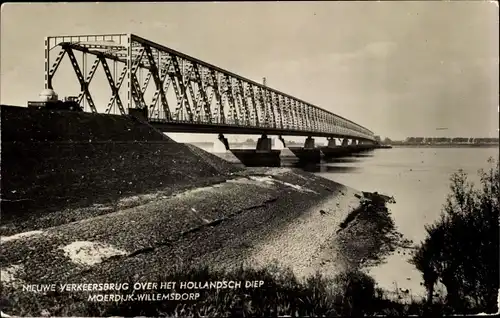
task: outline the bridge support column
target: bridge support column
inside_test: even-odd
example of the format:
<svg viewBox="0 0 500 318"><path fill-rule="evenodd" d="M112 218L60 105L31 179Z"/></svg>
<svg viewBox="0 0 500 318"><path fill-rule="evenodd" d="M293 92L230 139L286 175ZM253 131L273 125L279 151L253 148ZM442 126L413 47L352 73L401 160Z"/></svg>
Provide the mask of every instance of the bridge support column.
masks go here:
<svg viewBox="0 0 500 318"><path fill-rule="evenodd" d="M336 146L336 139L331 137L326 140L328 140L328 144L327 147L330 148L335 148Z"/></svg>
<svg viewBox="0 0 500 318"><path fill-rule="evenodd" d="M357 145L358 144L358 140L356 139L352 139L351 141L351 145Z"/></svg>
<svg viewBox="0 0 500 318"><path fill-rule="evenodd" d="M307 137L307 139L305 141L304 148L307 149L314 149L315 147L314 139L311 137Z"/></svg>
<svg viewBox="0 0 500 318"><path fill-rule="evenodd" d="M289 147L289 150L293 152L295 156L299 159L299 163L308 164L316 164L320 162L322 157L322 152L319 148L315 148L315 144L313 138L309 136L305 139L304 147Z"/></svg>
<svg viewBox="0 0 500 318"><path fill-rule="evenodd" d="M279 139L282 143L284 148L286 148L286 144L285 141L281 135L278 137Z"/></svg>
<svg viewBox="0 0 500 318"><path fill-rule="evenodd" d="M347 138L344 138L342 141L341 145L344 146L348 146L348 142L349 142Z"/></svg>
<svg viewBox="0 0 500 318"><path fill-rule="evenodd" d="M268 136L264 134L258 139L257 143L257 147L256 148L257 152L271 152L272 150L272 141L271 139L267 137Z"/></svg>
<svg viewBox="0 0 500 318"><path fill-rule="evenodd" d="M330 137L328 139L328 145L320 148L326 160L348 156L350 153L350 147L347 147L348 143L348 139L343 139L341 145L343 146L338 146L336 142L336 138Z"/></svg>
<svg viewBox="0 0 500 318"><path fill-rule="evenodd" d="M272 139L265 134L263 134L257 141L256 149L233 149L231 152L246 166L257 166L278 167L281 165L280 150L272 150Z"/></svg>
<svg viewBox="0 0 500 318"><path fill-rule="evenodd" d="M225 147L226 151L229 150L230 150L229 144L227 138L225 138L223 134L219 134L218 139L222 142Z"/></svg>

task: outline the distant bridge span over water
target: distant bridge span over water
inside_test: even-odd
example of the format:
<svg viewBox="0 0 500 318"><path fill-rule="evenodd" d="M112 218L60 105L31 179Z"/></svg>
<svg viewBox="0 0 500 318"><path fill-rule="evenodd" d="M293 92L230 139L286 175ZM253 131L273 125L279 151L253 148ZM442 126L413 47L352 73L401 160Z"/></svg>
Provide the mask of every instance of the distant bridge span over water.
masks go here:
<svg viewBox="0 0 500 318"><path fill-rule="evenodd" d="M101 113L118 114L139 113L147 117L149 122L156 127L166 132L188 132L228 134L259 134L318 137L343 138L374 142L375 138L372 131L347 119L299 99L177 51L132 34L109 34L105 35L50 36L45 39L45 88L60 92L57 87L53 87L54 79L63 59L68 58L78 81L80 89L77 101L87 111L98 112L90 84L99 68L103 70L109 86L109 99L96 104L106 106Z"/></svg>

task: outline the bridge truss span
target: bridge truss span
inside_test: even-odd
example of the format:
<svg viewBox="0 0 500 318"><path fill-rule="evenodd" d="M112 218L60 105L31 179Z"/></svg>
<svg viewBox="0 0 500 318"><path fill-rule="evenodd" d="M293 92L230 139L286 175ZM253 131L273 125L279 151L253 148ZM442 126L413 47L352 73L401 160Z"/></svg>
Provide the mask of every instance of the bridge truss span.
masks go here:
<svg viewBox="0 0 500 318"><path fill-rule="evenodd" d="M289 95L169 48L132 34L110 34L104 35L54 36L45 39L45 88L53 88L54 79L63 59L68 59L78 82L79 90L77 99L86 111L108 113L127 114L129 109L147 109L148 120L152 123L171 125L179 124L213 128L213 132L218 132L217 127L227 131L246 133L270 132L274 134L291 135L309 135L356 138L373 141L375 136L371 131L347 119ZM95 102L90 84L99 68L104 74L107 82L109 95L106 101Z"/></svg>

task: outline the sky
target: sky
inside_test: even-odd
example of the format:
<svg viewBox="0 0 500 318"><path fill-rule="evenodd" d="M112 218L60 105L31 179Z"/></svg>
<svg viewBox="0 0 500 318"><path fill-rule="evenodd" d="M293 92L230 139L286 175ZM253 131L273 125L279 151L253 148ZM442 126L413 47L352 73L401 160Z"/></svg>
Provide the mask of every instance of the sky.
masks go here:
<svg viewBox="0 0 500 318"><path fill-rule="evenodd" d="M1 104L26 105L27 100L36 99L44 84L44 37L53 35L76 34L132 33L198 58L260 83L265 76L269 86L345 117L370 129L376 134L393 139L403 139L409 136L434 137L468 136L473 137L498 137L499 63L498 5L488 1L441 2L437 1L324 2L289 2L175 3L61 3L3 4L1 12L0 99ZM78 82L73 74L61 81Z"/></svg>

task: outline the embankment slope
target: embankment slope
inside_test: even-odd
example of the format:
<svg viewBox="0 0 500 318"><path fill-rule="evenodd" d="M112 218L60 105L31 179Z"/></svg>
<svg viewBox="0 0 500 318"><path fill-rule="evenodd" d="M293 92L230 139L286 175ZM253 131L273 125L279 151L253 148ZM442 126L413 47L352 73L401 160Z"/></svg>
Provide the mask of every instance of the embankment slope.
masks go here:
<svg viewBox="0 0 500 318"><path fill-rule="evenodd" d="M109 203L128 196L146 193L160 189L173 191L195 185L204 185L224 179L229 174L240 170L230 164L199 149L195 152L186 145L175 142L151 127L128 116L34 110L23 107L0 106L1 118L1 173L2 221L1 236L58 224L66 220L52 220L42 224L25 220L70 208L90 206L97 203ZM68 221L82 219L89 215L73 215Z"/></svg>

